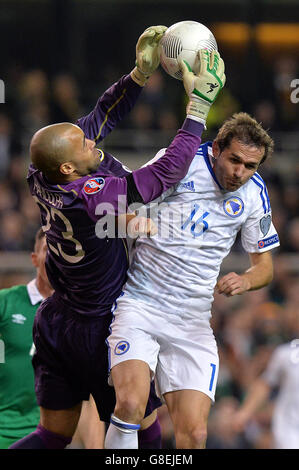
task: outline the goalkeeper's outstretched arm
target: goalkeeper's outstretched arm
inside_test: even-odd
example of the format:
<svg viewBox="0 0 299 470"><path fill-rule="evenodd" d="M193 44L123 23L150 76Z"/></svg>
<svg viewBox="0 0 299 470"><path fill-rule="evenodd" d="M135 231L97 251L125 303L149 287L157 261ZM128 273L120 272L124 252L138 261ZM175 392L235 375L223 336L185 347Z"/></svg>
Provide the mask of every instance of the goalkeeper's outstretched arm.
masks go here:
<svg viewBox="0 0 299 470"><path fill-rule="evenodd" d="M87 138L99 142L105 138L114 128L131 110L134 106L144 86L149 78L159 65L160 61L159 43L166 29L166 26L153 26L146 29L139 38L136 45L136 65L130 74L124 76L104 92L102 96L99 98L95 107L88 115L79 119L76 123L83 131Z"/></svg>

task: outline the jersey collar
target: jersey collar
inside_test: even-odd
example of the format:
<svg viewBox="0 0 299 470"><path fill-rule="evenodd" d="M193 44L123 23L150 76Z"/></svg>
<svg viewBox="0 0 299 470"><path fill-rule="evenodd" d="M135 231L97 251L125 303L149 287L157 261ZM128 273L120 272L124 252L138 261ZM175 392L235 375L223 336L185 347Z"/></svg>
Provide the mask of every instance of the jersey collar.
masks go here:
<svg viewBox="0 0 299 470"><path fill-rule="evenodd" d="M36 279L32 279L27 285L27 291L32 305L35 305L40 302L44 300L44 299L38 290L36 284Z"/></svg>
<svg viewBox="0 0 299 470"><path fill-rule="evenodd" d="M203 155L208 169L212 177L219 188L221 190L223 190L224 189L219 182L214 172L212 165L213 154L212 149L212 142L208 142L202 145L202 147Z"/></svg>

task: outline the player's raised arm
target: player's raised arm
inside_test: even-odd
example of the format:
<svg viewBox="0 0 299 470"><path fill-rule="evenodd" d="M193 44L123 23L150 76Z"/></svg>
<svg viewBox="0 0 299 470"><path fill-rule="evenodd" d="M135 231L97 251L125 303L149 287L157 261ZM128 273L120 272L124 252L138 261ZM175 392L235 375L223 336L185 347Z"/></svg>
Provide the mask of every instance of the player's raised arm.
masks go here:
<svg viewBox="0 0 299 470"><path fill-rule="evenodd" d="M224 63L217 51L208 52L207 50L203 50L198 52L201 65L199 74L195 75L186 62L181 62L181 66L183 74L183 83L189 99L186 111L186 119L182 127L165 153L163 157L151 164L137 170L127 177L128 178L129 188L137 189L141 196L141 201L145 203L150 202L179 181L186 175L192 160L201 142L201 136L211 106L217 98L219 92L225 84ZM217 91L215 88L210 94L210 81L217 82ZM146 180L147 184L143 184Z"/></svg>
<svg viewBox="0 0 299 470"><path fill-rule="evenodd" d="M205 124L209 109L219 93L214 92L210 98L207 83L216 77L221 89L224 85L224 64L218 53L214 51L208 54L209 60L203 61L200 72L197 76L184 67L183 72L183 82L186 90L190 90L188 93L190 100L187 106L187 116L182 126L178 131L175 137L163 156L151 164L134 171L123 178L113 177L102 179L101 190L90 196L86 191L82 192L91 217L104 214L98 212L97 207L105 200L110 202L114 215L127 212L127 207L134 203L145 204L152 201L182 179L186 174L200 144L202 132ZM196 107L191 105L195 88L201 95L201 99L197 101ZM118 199L120 195L125 196L126 203L121 210ZM195 84L193 89L191 82ZM197 115L201 112L200 117Z"/></svg>
<svg viewBox="0 0 299 470"><path fill-rule="evenodd" d="M136 47L136 65L130 74L123 76L119 81L114 84L99 98L95 107L87 116L81 118L77 121L77 125L82 129L86 137L97 142L105 138L111 131L126 115L134 106L144 86L149 78L156 69L160 63L159 42L167 28L164 26L151 26L145 30L143 34L139 37Z"/></svg>

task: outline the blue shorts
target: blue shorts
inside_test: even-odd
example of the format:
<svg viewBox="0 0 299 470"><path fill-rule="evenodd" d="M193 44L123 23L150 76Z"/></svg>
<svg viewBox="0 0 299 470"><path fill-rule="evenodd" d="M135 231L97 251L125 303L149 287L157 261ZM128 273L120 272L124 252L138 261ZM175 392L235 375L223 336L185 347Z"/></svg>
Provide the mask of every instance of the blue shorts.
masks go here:
<svg viewBox="0 0 299 470"><path fill-rule="evenodd" d="M43 301L36 314L33 329L33 338L36 350L32 359L35 376L35 389L38 405L48 409L58 410L71 408L83 400L88 400L90 394L92 394L102 421L109 422L115 406L115 395L114 388L108 385L108 349L106 341L113 316L110 312L103 316L91 317L86 317L79 315L63 306L53 296ZM153 382L145 415L146 417L162 404L155 391Z"/></svg>

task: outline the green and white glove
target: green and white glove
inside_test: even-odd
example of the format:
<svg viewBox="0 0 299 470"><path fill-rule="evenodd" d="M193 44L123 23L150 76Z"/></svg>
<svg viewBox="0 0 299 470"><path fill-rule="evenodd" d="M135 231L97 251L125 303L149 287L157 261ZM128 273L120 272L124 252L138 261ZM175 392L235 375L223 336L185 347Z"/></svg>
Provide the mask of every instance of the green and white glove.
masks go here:
<svg viewBox="0 0 299 470"><path fill-rule="evenodd" d="M160 41L168 27L160 25L158 25L160 26L152 26L146 29L139 38L136 45L136 66L131 73L132 79L141 86L145 85L148 79L158 67L160 63L160 52L159 45Z"/></svg>
<svg viewBox="0 0 299 470"><path fill-rule="evenodd" d="M198 55L200 62L200 70L197 76L195 75L186 61L182 60L180 64L183 75L183 81L184 87L189 98L186 111L189 118L201 122L205 125L210 108L216 99L220 91L224 86L226 80L224 63L217 51L210 52L206 49L198 50Z"/></svg>

